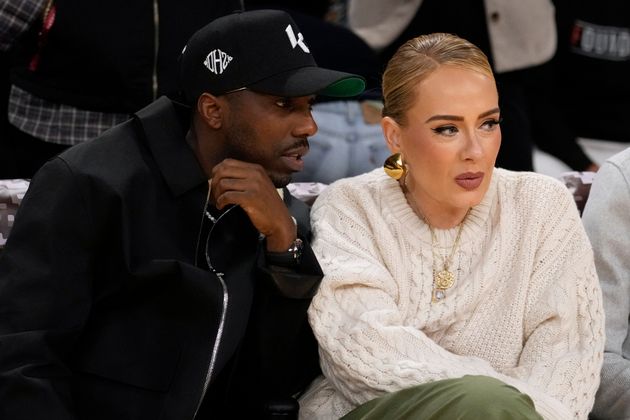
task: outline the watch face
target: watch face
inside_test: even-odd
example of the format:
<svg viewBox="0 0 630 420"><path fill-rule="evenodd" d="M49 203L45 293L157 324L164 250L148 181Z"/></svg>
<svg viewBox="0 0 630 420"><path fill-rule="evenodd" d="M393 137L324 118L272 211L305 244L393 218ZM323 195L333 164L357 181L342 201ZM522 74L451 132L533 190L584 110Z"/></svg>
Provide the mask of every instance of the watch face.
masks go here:
<svg viewBox="0 0 630 420"><path fill-rule="evenodd" d="M301 239L297 238L291 245L287 251L281 252L266 252L267 260L268 264L289 267L297 266L300 262L303 246L303 242Z"/></svg>
<svg viewBox="0 0 630 420"><path fill-rule="evenodd" d="M293 258L295 263L298 264L302 253L303 246L303 242L300 238L296 238L291 247L288 251L293 254Z"/></svg>
<svg viewBox="0 0 630 420"><path fill-rule="evenodd" d="M300 238L296 238L296 239L292 244L288 251L291 252L301 252L303 246L303 242Z"/></svg>

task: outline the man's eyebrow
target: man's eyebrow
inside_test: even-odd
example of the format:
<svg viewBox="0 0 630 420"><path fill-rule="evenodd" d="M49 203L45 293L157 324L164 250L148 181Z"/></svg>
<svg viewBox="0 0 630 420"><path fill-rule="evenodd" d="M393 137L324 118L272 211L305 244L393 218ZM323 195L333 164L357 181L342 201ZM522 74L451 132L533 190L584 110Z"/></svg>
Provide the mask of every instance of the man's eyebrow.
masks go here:
<svg viewBox="0 0 630 420"><path fill-rule="evenodd" d="M461 116L449 115L445 115L439 114L431 117L424 122L426 123L437 120L459 121L463 121L465 119ZM489 110L484 112L479 115L478 118L483 118L490 115L500 112L500 108L498 107Z"/></svg>

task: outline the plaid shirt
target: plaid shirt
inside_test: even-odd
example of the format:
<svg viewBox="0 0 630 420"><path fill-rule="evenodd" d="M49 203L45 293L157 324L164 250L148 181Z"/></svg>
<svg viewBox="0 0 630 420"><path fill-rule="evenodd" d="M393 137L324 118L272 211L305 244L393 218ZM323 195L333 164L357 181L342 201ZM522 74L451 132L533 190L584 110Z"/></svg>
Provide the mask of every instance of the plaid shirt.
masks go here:
<svg viewBox="0 0 630 420"><path fill-rule="evenodd" d="M45 100L13 85L10 92L8 114L9 121L23 132L45 141L59 144L72 145L80 143L95 137L107 129L128 119L129 114L95 112ZM9 50L17 38L38 21L42 14L46 5L46 0L1 0L0 5L0 52Z"/></svg>
<svg viewBox="0 0 630 420"><path fill-rule="evenodd" d="M43 14L46 4L46 0L3 0L0 4L0 51L8 51L18 37L22 34Z"/></svg>
<svg viewBox="0 0 630 420"><path fill-rule="evenodd" d="M53 143L67 145L75 145L96 137L109 128L125 121L131 117L127 113L105 113L85 110L66 105L53 102L37 97L13 85L10 92L8 116L11 123L23 132L42 140Z"/></svg>

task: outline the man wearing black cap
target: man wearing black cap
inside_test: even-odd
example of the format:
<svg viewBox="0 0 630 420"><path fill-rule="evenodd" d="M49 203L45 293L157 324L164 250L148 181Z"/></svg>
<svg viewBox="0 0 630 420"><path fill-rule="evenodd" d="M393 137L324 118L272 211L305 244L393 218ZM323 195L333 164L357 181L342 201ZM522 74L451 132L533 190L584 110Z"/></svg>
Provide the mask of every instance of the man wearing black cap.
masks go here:
<svg viewBox="0 0 630 420"><path fill-rule="evenodd" d="M266 406L286 402L308 384L317 369L316 347L304 314L323 274L309 246L308 210L282 189L302 166L302 157L308 150L308 138L318 130L309 111L314 95L354 96L365 86L359 76L318 68L301 33L286 12L256 11L233 14L217 19L192 36L180 58L182 97L187 107L163 97L97 139L72 148L47 163L34 177L0 259L0 419L150 419L263 418L270 413Z"/></svg>

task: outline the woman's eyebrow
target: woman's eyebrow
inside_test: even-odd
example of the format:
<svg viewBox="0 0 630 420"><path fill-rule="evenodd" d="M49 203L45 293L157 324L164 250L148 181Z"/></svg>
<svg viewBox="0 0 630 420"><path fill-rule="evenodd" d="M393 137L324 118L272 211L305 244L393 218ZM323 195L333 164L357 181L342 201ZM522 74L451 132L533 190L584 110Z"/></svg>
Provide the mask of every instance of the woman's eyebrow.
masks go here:
<svg viewBox="0 0 630 420"><path fill-rule="evenodd" d="M496 107L479 115L479 117L480 119L493 114L501 112L499 107Z"/></svg>
<svg viewBox="0 0 630 420"><path fill-rule="evenodd" d="M437 120L462 121L463 121L464 117L452 115L445 115L439 114L431 117L424 122L426 123ZM500 108L497 107L482 113L477 118L481 118L500 112Z"/></svg>
<svg viewBox="0 0 630 420"><path fill-rule="evenodd" d="M426 123L437 120L443 120L458 121L462 121L465 119L464 118L460 116L448 115L434 115L425 121L425 123Z"/></svg>

